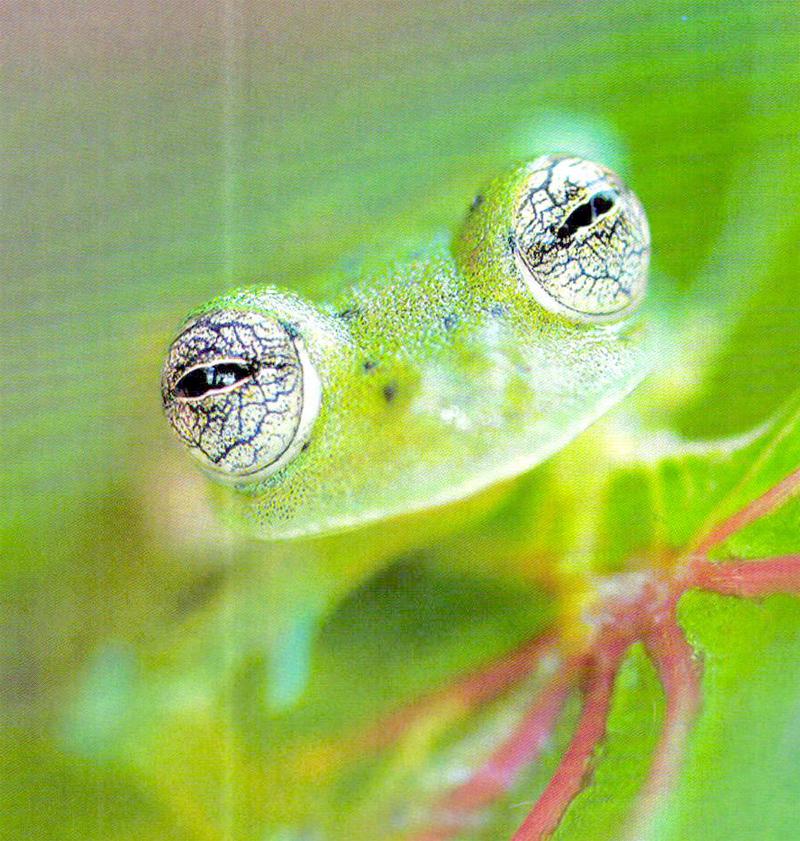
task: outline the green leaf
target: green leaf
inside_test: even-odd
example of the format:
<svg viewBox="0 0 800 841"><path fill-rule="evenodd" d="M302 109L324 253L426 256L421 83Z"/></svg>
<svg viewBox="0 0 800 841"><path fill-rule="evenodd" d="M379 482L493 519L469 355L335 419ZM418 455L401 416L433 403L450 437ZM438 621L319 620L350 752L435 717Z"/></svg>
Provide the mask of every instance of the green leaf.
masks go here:
<svg viewBox="0 0 800 841"><path fill-rule="evenodd" d="M279 14L239 3L227 19L133 4L126 15L19 18L23 45L3 67L5 232L3 330L4 383L2 448L4 625L2 639L3 800L0 828L3 837L127 841L297 841L391 837L404 823L425 826L437 797L479 764L513 729L545 678L538 673L478 713L437 708L393 747L368 756L356 736L377 719L557 621L557 604L529 580L557 568L583 582L587 569L608 573L661 567L710 526L767 490L800 464L791 395L797 386L797 6L671 0L657 4L598 2L582 7L501 3L473 16L461 4L281 5ZM348 581L355 591L336 612L323 598L318 566L297 576L263 576L264 560L217 528L162 429L153 373L172 326L188 307L230 284L269 279L321 297L358 267L414 248L458 222L480 184L513 159L550 147L584 146L621 167L649 209L654 241L654 299L675 325L669 371L640 408L650 429L669 425L670 442L704 438L685 451L651 440L650 459L622 458L584 442L515 489L518 505L498 510L481 531L404 562L370 582L362 569ZM704 665L703 704L674 793L651 831L659 839L787 839L797 835L797 599L783 594L755 601L691 592L680 603L680 621ZM630 653L615 689L609 729L590 783L567 810L558 838L610 838L625 823L642 786L664 706L650 661L639 647ZM488 840L509 837L546 786L580 718L580 696L575 688L545 750L468 836ZM799 506L792 502L733 536L714 552L718 561L798 552ZM275 667L273 641L291 622L296 597L307 594L326 619L322 631ZM275 682L298 673L310 654L308 688L292 706Z"/></svg>

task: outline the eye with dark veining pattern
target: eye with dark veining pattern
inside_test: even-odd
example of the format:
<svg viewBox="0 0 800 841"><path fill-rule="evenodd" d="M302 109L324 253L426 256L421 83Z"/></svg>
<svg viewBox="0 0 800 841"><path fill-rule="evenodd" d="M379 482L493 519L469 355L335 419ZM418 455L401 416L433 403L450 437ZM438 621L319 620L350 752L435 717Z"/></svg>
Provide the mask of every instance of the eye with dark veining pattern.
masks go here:
<svg viewBox="0 0 800 841"><path fill-rule="evenodd" d="M539 303L547 309L574 320L603 321L622 317L640 302L646 289L650 241L647 220L640 202L616 173L590 161L572 156L544 156L532 164L520 191L510 243L523 281Z"/></svg>
<svg viewBox="0 0 800 841"><path fill-rule="evenodd" d="M235 483L260 480L283 467L299 454L307 443L320 406L321 390L319 378L296 329L264 313L221 309L208 313L192 321L172 344L162 375L162 397L167 418L180 439L205 467L219 477Z"/></svg>

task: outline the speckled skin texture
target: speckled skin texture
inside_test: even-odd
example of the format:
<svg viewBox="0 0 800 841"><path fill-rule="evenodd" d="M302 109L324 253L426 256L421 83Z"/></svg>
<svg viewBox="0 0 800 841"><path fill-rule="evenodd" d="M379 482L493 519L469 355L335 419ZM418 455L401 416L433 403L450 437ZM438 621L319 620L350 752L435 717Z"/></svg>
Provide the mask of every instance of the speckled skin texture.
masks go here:
<svg viewBox="0 0 800 841"><path fill-rule="evenodd" d="M321 405L304 450L263 481L216 488L217 501L231 523L251 534L270 539L307 537L429 511L448 504L448 518L459 501L521 474L547 458L634 388L648 368L645 325L634 312L615 323L582 323L547 310L531 292L530 280L520 269L516 237L521 196L544 158L505 175L480 194L455 239L440 238L419 256L358 280L338 301L315 307L275 288L238 291L214 300L196 314L247 312L280 324L302 339L322 387ZM564 214L594 194L597 184L577 184ZM589 290L573 294L592 304ZM611 238L611 248L617 252L622 245Z"/></svg>

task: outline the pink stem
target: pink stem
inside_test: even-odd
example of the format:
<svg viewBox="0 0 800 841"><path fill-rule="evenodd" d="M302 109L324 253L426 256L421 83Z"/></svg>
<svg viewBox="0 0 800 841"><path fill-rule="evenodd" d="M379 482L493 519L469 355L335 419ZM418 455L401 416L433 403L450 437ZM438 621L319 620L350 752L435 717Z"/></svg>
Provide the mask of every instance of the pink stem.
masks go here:
<svg viewBox="0 0 800 841"><path fill-rule="evenodd" d="M714 527L700 543L697 550L698 554L705 556L713 548L748 525L767 515L776 509L794 494L800 491L800 468L790 474L759 497L721 523Z"/></svg>
<svg viewBox="0 0 800 841"><path fill-rule="evenodd" d="M365 740L374 749L380 749L396 741L417 721L437 707L453 704L469 710L489 702L531 674L542 657L554 651L556 646L556 634L548 633L529 641L488 666L468 674L452 683L419 699L407 707L389 716L372 729Z"/></svg>
<svg viewBox="0 0 800 841"><path fill-rule="evenodd" d="M664 724L647 780L642 791L633 824L632 838L642 838L644 825L651 820L660 803L676 781L691 726L700 704L700 677L693 650L686 640L674 617L674 601L664 606L654 617L654 626L646 638L647 647L656 664L666 699L666 711Z"/></svg>
<svg viewBox="0 0 800 841"><path fill-rule="evenodd" d="M593 663L588 685L586 689L583 709L577 729L552 779L511 841L540 841L555 830L568 806L584 785L591 771L593 754L605 734L614 681L620 661L627 646L627 641L617 639L599 650Z"/></svg>
<svg viewBox="0 0 800 841"><path fill-rule="evenodd" d="M414 841L447 841L466 829L484 809L493 803L511 787L523 769L535 762L550 738L576 676L577 666L567 664L547 685L513 733L467 781L444 797L435 810L441 816L439 825L432 827L415 837Z"/></svg>
<svg viewBox="0 0 800 841"><path fill-rule="evenodd" d="M744 597L757 597L779 592L786 592L800 594L800 554L735 563L714 563L702 561L694 565L691 580L694 586L719 593Z"/></svg>

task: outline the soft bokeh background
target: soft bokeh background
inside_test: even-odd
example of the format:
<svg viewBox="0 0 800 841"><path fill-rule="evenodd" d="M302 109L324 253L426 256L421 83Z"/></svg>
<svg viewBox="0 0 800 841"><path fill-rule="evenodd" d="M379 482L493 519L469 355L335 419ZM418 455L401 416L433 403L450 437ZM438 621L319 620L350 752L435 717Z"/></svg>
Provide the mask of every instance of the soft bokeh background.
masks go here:
<svg viewBox="0 0 800 841"><path fill-rule="evenodd" d="M235 594L215 602L233 576L248 582L254 570L236 561L249 553L210 523L198 484L167 435L160 414L157 382L161 354L184 311L234 282L274 281L320 297L331 291L351 267L456 225L477 186L512 160L555 146L588 146L625 171L649 210L662 295L691 302L725 289L732 300L759 289L765 273L775 279L754 323L738 327L751 353L732 359L716 388L720 408L735 394L737 413L683 413L683 428L703 435L739 431L765 416L785 395L758 366L780 336L780 364L797 371L800 344L788 340L798 313L775 292L798 275L798 13L793 2L379 2L76 2L3 4L0 121L2 188L2 561L3 625L0 640L0 684L4 794L0 830L8 839L293 839L270 816L304 814L304 799L266 773L291 729L332 730L343 721L365 719L397 696L411 695L445 664L452 671L491 650L502 650L541 620L538 606L495 583L434 579L403 565L333 617L317 663L317 685L330 692L330 722L310 705L287 724L266 711L257 690L264 658L257 639L237 638L240 614L264 609ZM353 700L336 668L344 652L361 661L370 690ZM326 760L320 755L290 772L311 782ZM386 670L382 681L369 680L376 662ZM425 648L435 636L448 653Z"/></svg>

